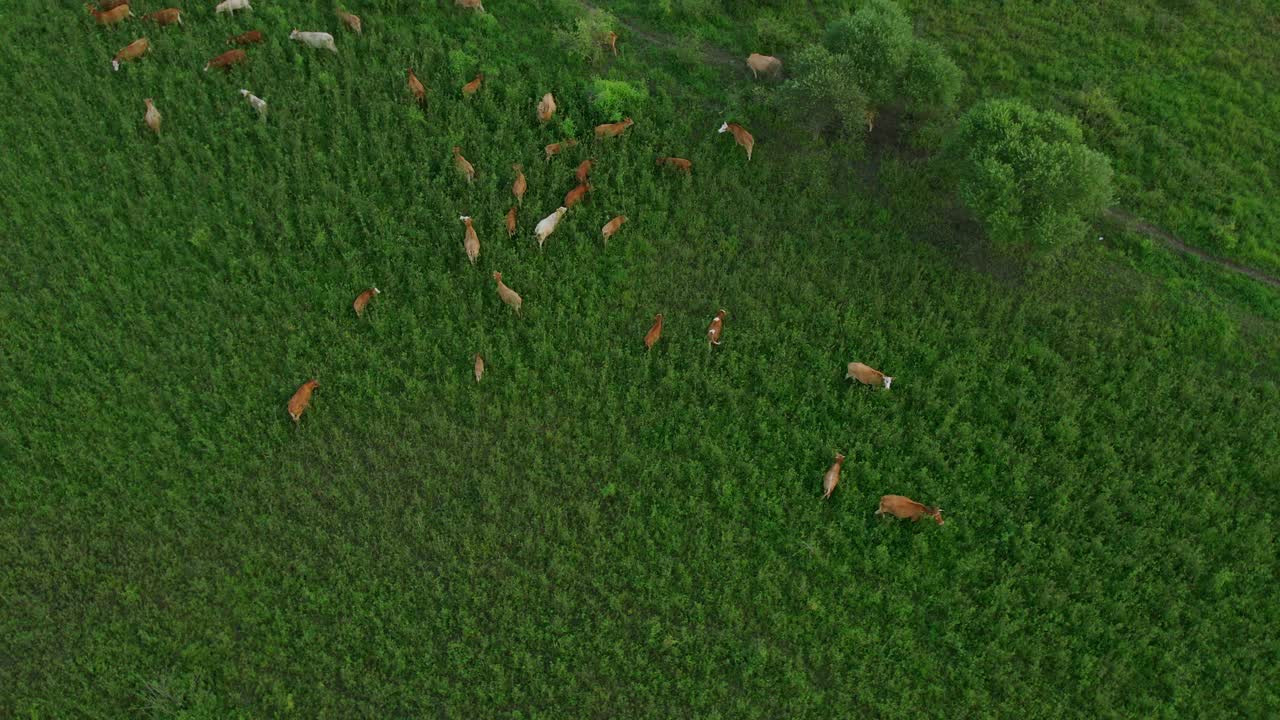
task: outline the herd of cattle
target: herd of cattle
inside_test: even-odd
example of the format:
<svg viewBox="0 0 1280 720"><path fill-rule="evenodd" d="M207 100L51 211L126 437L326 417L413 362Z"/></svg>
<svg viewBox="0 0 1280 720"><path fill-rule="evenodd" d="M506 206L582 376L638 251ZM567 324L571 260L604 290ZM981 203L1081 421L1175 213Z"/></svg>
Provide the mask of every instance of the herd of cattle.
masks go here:
<svg viewBox="0 0 1280 720"><path fill-rule="evenodd" d="M595 160L585 159L575 170L576 185L566 194L563 205L537 223L533 231L540 250L566 213L595 188L588 182ZM897 495L882 496L877 514L887 513L914 521L927 516L942 524L941 510ZM244 47L265 41L261 31L251 30L228 39L229 44L238 46L211 59L204 67L229 69L248 60ZM115 25L133 16L128 0L101 0L97 8L87 7L99 25ZM846 379L888 390L894 378L864 364L852 361L847 368ZM512 191L516 201L505 216L508 238L515 236L518 210L528 187L521 164L514 164ZM311 378L295 391L286 407L293 422L298 423L319 383ZM338 52L333 36L325 32L301 32L294 29L289 38L313 48ZM731 134L750 162L754 147L754 137L738 123L724 122L717 132ZM746 61L754 76L780 74L782 65L778 58L752 53ZM463 249L473 266L480 256L480 241L469 216L459 216L464 226ZM142 57L151 46L144 36L121 49L112 60L113 68ZM524 298L504 283L500 270L492 273L499 299L519 314ZM161 26L182 25L182 12L175 7L143 15L141 19ZM634 123L630 117L618 122L599 125L593 130L596 140L621 137ZM829 498L838 484L845 456L839 453L823 478L823 498ZM709 349L721 345L727 311L720 308L706 330ZM535 115L540 124L550 122L558 108L554 96L548 92L537 102ZM475 168L462 154L461 146L452 148L455 169L470 183L475 179ZM411 68L407 70L407 90L419 104L425 103L427 90ZM658 312L643 340L648 351L661 339L665 316ZM215 14L234 15L236 10L252 10L249 0L224 0L214 7ZM161 116L152 98L146 98L144 122L153 132L160 132ZM374 297L382 292L375 287L361 291L352 304L356 315L361 317ZM691 174L691 160L675 157L658 157L655 164ZM362 33L362 20L357 16L339 9L335 14L351 32ZM605 224L601 231L605 245L628 219L620 214ZM464 98L480 92L485 76L480 72L460 89ZM544 147L547 160L578 143L571 138ZM266 113L267 103L244 88L239 92L260 115ZM472 366L476 383L480 382L485 370L484 358L477 352ZM617 55L617 34L611 32L599 39ZM479 0L456 0L459 7L485 12Z"/></svg>

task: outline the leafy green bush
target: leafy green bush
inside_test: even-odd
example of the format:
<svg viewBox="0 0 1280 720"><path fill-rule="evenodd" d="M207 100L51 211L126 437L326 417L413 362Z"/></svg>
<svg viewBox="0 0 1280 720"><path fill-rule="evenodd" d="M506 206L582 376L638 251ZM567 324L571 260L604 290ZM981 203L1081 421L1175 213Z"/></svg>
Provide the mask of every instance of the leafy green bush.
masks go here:
<svg viewBox="0 0 1280 720"><path fill-rule="evenodd" d="M996 100L980 103L964 115L946 147L947 160L957 177L960 198L984 222L991 238L999 244L1009 246L1027 244L1047 246L1083 236L1085 219L1097 215L1110 204L1112 196L1112 169L1107 156L1086 146L1077 121L1055 112L1037 110L1018 100Z"/></svg>
<svg viewBox="0 0 1280 720"><path fill-rule="evenodd" d="M609 12L593 8L576 19L571 30L558 32L562 44L570 55L588 63L598 62L605 53L604 38L617 27L616 18Z"/></svg>
<svg viewBox="0 0 1280 720"><path fill-rule="evenodd" d="M854 13L832 22L824 34L823 44L810 46L799 52L791 62L791 77L781 88L777 102L797 121L818 132L834 128L849 132L864 127L867 117L884 108L898 107L919 115L934 115L950 111L954 107L961 83L961 71L938 46L915 37L906 13L893 0L872 0Z"/></svg>
<svg viewBox="0 0 1280 720"><path fill-rule="evenodd" d="M644 86L624 81L597 79L592 84L592 103L604 120L615 121L634 114L646 104L649 96L648 91Z"/></svg>

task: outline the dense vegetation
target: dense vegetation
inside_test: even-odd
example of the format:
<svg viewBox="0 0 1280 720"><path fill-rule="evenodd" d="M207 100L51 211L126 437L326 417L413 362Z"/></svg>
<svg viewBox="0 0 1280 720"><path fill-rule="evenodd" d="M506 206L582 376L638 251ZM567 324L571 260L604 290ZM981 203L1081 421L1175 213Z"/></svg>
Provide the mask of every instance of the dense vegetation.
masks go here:
<svg viewBox="0 0 1280 720"><path fill-rule="evenodd" d="M920 34L940 44L966 74L960 102L966 107L981 99L1020 98L1039 108L1060 111L1080 119L1088 144L1107 153L1115 164L1118 203L1175 233L1188 243L1280 274L1280 164L1273 161L1280 142L1280 44L1273 41L1280 28L1280 13L1270 0L1244 0L1227 4L1195 0L1142 0L1089 3L1061 0L965 3L936 0L902 0ZM830 22L867 4L861 0L822 0L804 3L769 0L747 3L718 0L610 0L603 5L689 39L690 45L708 42L730 50L733 57L756 51L788 57L821 35Z"/></svg>
<svg viewBox="0 0 1280 720"><path fill-rule="evenodd" d="M857 167L775 115L769 86L687 44L669 45L622 31L620 58L585 51L581 5L490 0L486 16L401 0L347 4L364 19L364 36L340 32L328 4L273 1L234 21L192 6L183 29L147 29L154 53L112 74L108 59L140 29L99 30L82 11L25 1L5 26L2 125L0 342L0 615L0 709L18 717L482 717L1273 716L1278 712L1275 501L1280 470L1280 303L1271 290L1169 257L1116 230L1122 249L1078 244L1026 265L993 252L925 157L883 146ZM595 156L595 188L538 253L530 228L563 200L578 161ZM946 526L873 518L881 494L902 493L944 508ZM254 27L270 37L231 75L199 72L229 36ZM530 178L515 239L501 229L515 162ZM842 380L849 360L868 362L898 378L887 393ZM285 399L309 376L322 384L299 427L284 415ZM334 32L337 57L288 42L291 27ZM589 128L622 112L637 122L621 139L592 142ZM836 450L849 456L833 499L819 500L821 477ZM758 137L753 161L716 129L730 118ZM462 252L461 213L475 217L483 252L474 268ZM495 269L525 298L521 317L502 305L488 276ZM718 307L729 309L723 347L709 352L702 332ZM723 11L701 0L681 22L715 32ZM654 312L667 314L665 339L647 355L640 341ZM430 90L424 110L408 100L404 70L412 66ZM449 149L459 144L479 172L473 186L454 173ZM961 55L963 109L985 70ZM373 284L384 290L361 320L350 309L355 293ZM690 177L654 167L655 154L693 159ZM146 96L165 114L160 138L141 125ZM551 90L562 111L540 127L533 104ZM541 147L572 135L583 143L548 163ZM1140 172L1122 152L1116 160L1130 201ZM271 103L261 121L236 93L244 86ZM619 212L631 220L604 248L599 227ZM468 101L457 90L480 70L486 84ZM469 374L475 351L490 361L483 383ZM941 44L940 10L921 13ZM620 17L646 17L621 1L608 6ZM1234 153L1202 159L1234 168ZM839 3L812 3L834 19Z"/></svg>

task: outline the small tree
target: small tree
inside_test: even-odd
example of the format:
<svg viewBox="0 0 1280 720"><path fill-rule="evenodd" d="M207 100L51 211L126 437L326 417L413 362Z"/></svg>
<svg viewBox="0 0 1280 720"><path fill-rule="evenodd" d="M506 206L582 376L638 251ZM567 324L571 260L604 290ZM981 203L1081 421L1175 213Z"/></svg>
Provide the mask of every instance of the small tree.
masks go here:
<svg viewBox="0 0 1280 720"><path fill-rule="evenodd" d="M1055 112L1037 110L1017 100L992 100L978 104L965 114L948 142L944 153L957 178L959 195L965 204L983 221L993 242L1008 246L1030 244L1045 247L1083 237L1085 220L1097 216L1112 200L1112 170L1107 156L1084 145L1082 132L1075 120Z"/></svg>

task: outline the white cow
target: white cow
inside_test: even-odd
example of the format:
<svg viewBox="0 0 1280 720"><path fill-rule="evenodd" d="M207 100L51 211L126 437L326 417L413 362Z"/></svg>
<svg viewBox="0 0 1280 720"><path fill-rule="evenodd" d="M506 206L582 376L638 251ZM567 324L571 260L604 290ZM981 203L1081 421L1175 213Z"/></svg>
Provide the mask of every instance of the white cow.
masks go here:
<svg viewBox="0 0 1280 720"><path fill-rule="evenodd" d="M562 206L550 215L543 219L536 225L534 234L537 238L540 250L549 235L553 233L563 215L567 212L567 208Z"/></svg>
<svg viewBox="0 0 1280 720"><path fill-rule="evenodd" d="M291 31L290 40L296 40L313 48L320 49L326 49L336 53L338 52L332 35L324 32L302 32L295 29Z"/></svg>
<svg viewBox="0 0 1280 720"><path fill-rule="evenodd" d="M225 12L234 16L234 11L239 10L252 10L249 0L225 0L215 6L215 13L220 14Z"/></svg>
<svg viewBox="0 0 1280 720"><path fill-rule="evenodd" d="M246 89L241 89L240 93L259 114L260 115L265 115L267 110L267 102L259 97L251 93Z"/></svg>

